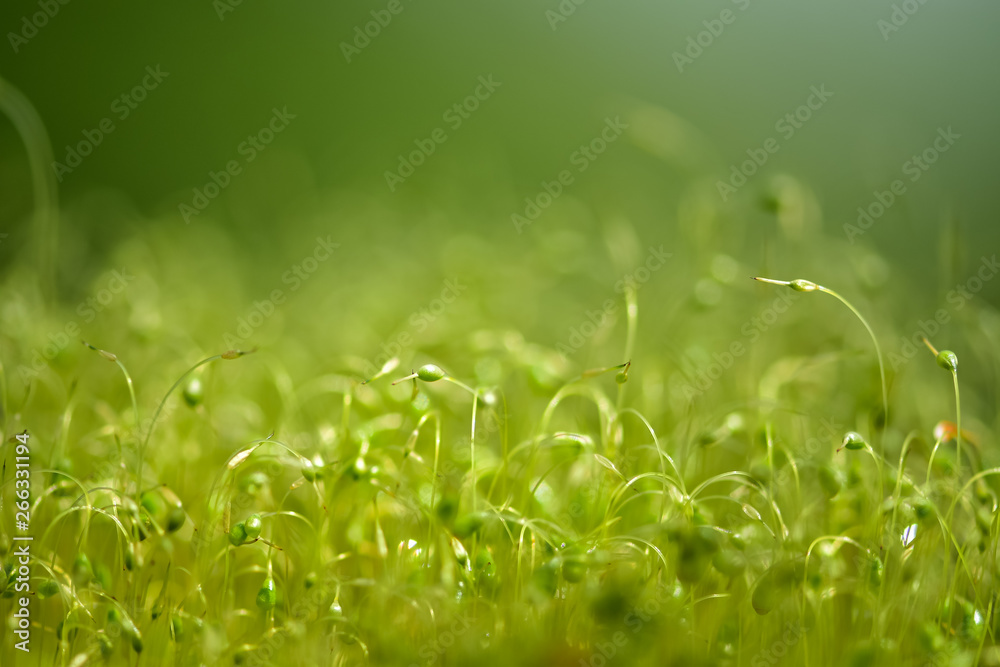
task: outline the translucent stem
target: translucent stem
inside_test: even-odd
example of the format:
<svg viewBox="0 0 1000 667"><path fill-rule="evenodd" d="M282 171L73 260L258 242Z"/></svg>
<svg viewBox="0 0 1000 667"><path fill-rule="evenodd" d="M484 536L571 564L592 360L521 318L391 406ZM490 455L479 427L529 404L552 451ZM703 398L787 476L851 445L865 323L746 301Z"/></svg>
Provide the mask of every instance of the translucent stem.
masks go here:
<svg viewBox="0 0 1000 667"><path fill-rule="evenodd" d="M56 258L58 246L58 198L55 172L50 167L54 160L48 135L39 114L25 96L4 79L0 77L0 109L9 117L25 144L32 177L34 208L34 230L38 251L38 259L41 269L43 294L48 298L53 298L55 294Z"/></svg>
<svg viewBox="0 0 1000 667"><path fill-rule="evenodd" d="M883 358L880 346L874 332L867 321L853 305L833 290L818 285L818 289L833 296L847 306L862 323L866 329L873 342L876 351L879 367L882 392L883 412L883 427L888 424L888 420L889 414L888 409L887 386ZM880 435L880 445L883 439Z"/></svg>

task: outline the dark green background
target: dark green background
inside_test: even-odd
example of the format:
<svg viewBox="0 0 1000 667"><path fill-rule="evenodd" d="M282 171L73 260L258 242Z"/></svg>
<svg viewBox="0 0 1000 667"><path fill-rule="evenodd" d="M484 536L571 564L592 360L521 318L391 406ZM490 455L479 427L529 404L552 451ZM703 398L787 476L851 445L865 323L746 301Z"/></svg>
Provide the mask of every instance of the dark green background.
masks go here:
<svg viewBox="0 0 1000 667"><path fill-rule="evenodd" d="M1000 4L990 2L929 0L886 41L875 24L893 13L892 2L751 2L744 12L731 1L667 3L588 0L553 31L544 13L558 2L469 3L404 0L404 10L349 64L339 46L387 3L265 3L246 0L220 18L211 2L156 4L98 4L72 0L15 54L6 33L20 30L22 18L39 10L36 2L6 2L1 9L0 74L32 99L48 129L57 159L106 115L113 100L140 81L148 64L171 74L61 185L61 201L67 206L105 190L120 191L133 209L121 219L174 215L211 170L221 170L245 137L265 125L273 107L286 107L298 118L198 221L221 220L255 255L288 229L274 223L287 211L317 193L349 191L367 205L403 210L448 210L442 222L488 235L511 233L510 214L566 165L570 152L596 134L604 118L645 102L669 110L698 129L710 147L696 166L669 165L632 145L617 146L577 180L572 192L598 215L622 215L668 244L673 236L680 192L696 178L712 184L774 132L774 121L803 102L811 85L825 84L835 96L721 212L729 225L751 230L742 237L744 255L756 258L768 223L747 209L771 174L787 171L814 190L822 207L826 233L844 240L841 226L897 176L904 161L930 144L938 127L951 127L963 137L862 240L887 254L918 288L942 292L998 245L996 173ZM383 174L418 139L442 125L441 112L475 90L477 76L490 74L503 85L395 194L388 191ZM30 179L21 142L6 121L0 125L0 225L10 236L0 251L6 260L27 242L25 221L31 210ZM671 55L728 7L737 17L691 66L679 74ZM79 220L77 240L96 256L120 236L119 222ZM389 221L368 227L371 244L391 244L394 232ZM946 230L958 230L958 253L942 263ZM992 298L1000 286L988 285L983 295ZM342 218L332 226L359 223Z"/></svg>

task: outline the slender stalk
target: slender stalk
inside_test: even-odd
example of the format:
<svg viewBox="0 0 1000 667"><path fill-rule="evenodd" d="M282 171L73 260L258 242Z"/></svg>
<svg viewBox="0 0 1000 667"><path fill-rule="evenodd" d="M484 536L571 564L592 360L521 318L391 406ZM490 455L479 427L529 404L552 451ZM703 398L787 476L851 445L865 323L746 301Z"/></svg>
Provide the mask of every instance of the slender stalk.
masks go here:
<svg viewBox="0 0 1000 667"><path fill-rule="evenodd" d="M0 108L10 119L24 142L31 171L35 214L34 219L34 231L41 273L42 293L50 300L55 296L58 243L58 195L55 171L50 167L54 162L50 141L41 118L29 100L16 88L0 77Z"/></svg>
<svg viewBox="0 0 1000 667"><path fill-rule="evenodd" d="M224 353L215 355L202 360L197 363L182 374L166 393L155 411L139 451L138 475L137 480L137 487L141 486L144 457L144 453L158 418L169 397L184 380L193 372L202 366L218 359L234 359L252 352L254 350L248 351L231 350Z"/></svg>
<svg viewBox="0 0 1000 667"><path fill-rule="evenodd" d="M882 391L883 411L883 427L888 424L888 418L889 414L887 392L887 385L883 358L880 346L874 332L868 322L854 306L844 298L834 291L818 285L818 289L835 297L848 307L863 324L871 338L875 348L879 365L880 377ZM880 435L880 443L882 443L882 438Z"/></svg>
<svg viewBox="0 0 1000 667"><path fill-rule="evenodd" d="M862 315L850 302L833 290L807 280L799 279L788 281L776 280L754 276L754 280L770 284L787 286L799 292L821 291L834 297L846 306L863 324L872 340L875 348L879 367L882 393L883 415L883 431L888 422L889 413L888 408L888 397L886 377L882 352L876 336L870 325ZM879 435L880 448L884 450L883 436Z"/></svg>
<svg viewBox="0 0 1000 667"><path fill-rule="evenodd" d="M625 351L624 358L631 360L633 356L635 338L637 329L637 320L638 308L636 291L634 286L630 284L626 289L625 295L626 299L627 329ZM624 402L625 383L621 381L618 385L616 404L616 412L621 412Z"/></svg>

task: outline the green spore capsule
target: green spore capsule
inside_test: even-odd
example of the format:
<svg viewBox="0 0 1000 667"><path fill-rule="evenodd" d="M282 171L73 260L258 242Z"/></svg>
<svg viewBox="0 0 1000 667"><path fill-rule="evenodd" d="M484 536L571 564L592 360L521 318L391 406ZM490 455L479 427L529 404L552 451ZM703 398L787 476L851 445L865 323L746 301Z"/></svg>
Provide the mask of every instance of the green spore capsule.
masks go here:
<svg viewBox="0 0 1000 667"><path fill-rule="evenodd" d="M184 524L186 520L186 515L182 506L172 506L167 514L166 525L166 530L169 532L174 532L180 529Z"/></svg>
<svg viewBox="0 0 1000 667"><path fill-rule="evenodd" d="M417 378L426 382L434 382L442 379L445 375L444 371L436 365L430 364L419 367L416 373Z"/></svg>
<svg viewBox="0 0 1000 667"><path fill-rule="evenodd" d="M73 566L73 578L77 585L85 585L89 583L93 576L93 570L89 559L85 554L81 553L75 558Z"/></svg>
<svg viewBox="0 0 1000 667"><path fill-rule="evenodd" d="M247 542L248 534L244 522L238 522L231 527L229 534L229 541L234 546L239 546Z"/></svg>
<svg viewBox="0 0 1000 667"><path fill-rule="evenodd" d="M477 513L475 514L467 514L458 518L454 526L454 534L458 537L464 539L479 531L483 527L484 521L482 514Z"/></svg>
<svg viewBox="0 0 1000 667"><path fill-rule="evenodd" d="M936 359L939 366L951 372L957 372L957 355L953 352L949 350L942 350L937 354Z"/></svg>
<svg viewBox="0 0 1000 667"><path fill-rule="evenodd" d="M261 610L266 611L273 609L276 605L277 597L274 580L269 577L265 581L258 593L256 599L256 604Z"/></svg>
<svg viewBox="0 0 1000 667"><path fill-rule="evenodd" d="M617 384L621 385L628 381L628 376L626 371L622 371L617 374L615 379Z"/></svg>
<svg viewBox="0 0 1000 667"><path fill-rule="evenodd" d="M53 580L44 580L39 585L38 590L39 598L44 599L56 595L59 591L59 584Z"/></svg>
<svg viewBox="0 0 1000 667"><path fill-rule="evenodd" d="M161 495L153 491L144 491L140 497L140 506L145 509L149 516L159 523L162 523L166 517L166 506Z"/></svg>
<svg viewBox="0 0 1000 667"><path fill-rule="evenodd" d="M262 521L259 514L252 514L247 519L244 524L246 535L249 540L255 540L260 536L262 528Z"/></svg>
<svg viewBox="0 0 1000 667"><path fill-rule="evenodd" d="M798 279L790 281L789 285L793 290L801 292L808 292L817 290L818 286L814 283L810 281L802 279Z"/></svg>
<svg viewBox="0 0 1000 667"><path fill-rule="evenodd" d="M317 459L317 462L306 460L303 461L301 471L304 478L309 482L314 482L324 477L324 465L321 459Z"/></svg>
<svg viewBox="0 0 1000 667"><path fill-rule="evenodd" d="M200 378L194 377L186 384L182 392L184 400L191 408L195 407L202 403L204 399L204 389L203 384Z"/></svg>
<svg viewBox="0 0 1000 667"><path fill-rule="evenodd" d="M856 432L852 431L846 433L843 439L842 447L851 450L860 450L865 448L866 443L863 437Z"/></svg>
<svg viewBox="0 0 1000 667"><path fill-rule="evenodd" d="M124 562L125 566L128 571L134 571L137 566L141 566L141 564L137 559L135 554L131 548L127 548L124 553Z"/></svg>

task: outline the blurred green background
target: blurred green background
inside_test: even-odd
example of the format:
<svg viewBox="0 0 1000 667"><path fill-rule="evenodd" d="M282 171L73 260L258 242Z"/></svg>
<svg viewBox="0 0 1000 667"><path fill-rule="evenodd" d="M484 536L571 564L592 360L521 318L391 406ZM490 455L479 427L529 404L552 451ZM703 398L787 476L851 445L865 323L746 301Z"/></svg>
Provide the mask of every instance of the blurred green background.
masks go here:
<svg viewBox="0 0 1000 667"><path fill-rule="evenodd" d="M401 358L392 379L428 361L479 387L508 386L512 442L530 436L551 394L587 369L631 362L631 379L616 392L649 419L695 476L752 464L753 450L701 448L737 410L785 410L778 432L801 445L822 418L880 437L892 459L911 428L929 437L940 420L953 419L953 386L920 345L921 332L962 359L962 419L984 467L996 464L1000 406L1000 281L990 259L1000 247L995 158L1000 148L998 2L925 0L827 2L742 0L668 3L596 0L484 3L378 0L362 3L268 3L234 0L119 6L68 0L10 0L0 5L0 77L30 99L47 132L59 179L59 234L38 223L26 145L9 119L0 117L0 344L6 418L71 451L84 475L104 460L128 460L102 439L130 423L128 386L113 367L78 340L119 355L135 378L137 434L167 390L196 360L234 348L260 352L204 376L207 409L191 411L174 395L150 448L149 476L173 485L191 507L235 450L271 432L332 462L358 457L349 427L337 434L327 402L293 407L326 376L366 380L390 356ZM751 275L810 279L843 293L871 322L887 358L889 420L883 431L882 390L871 340L850 311L826 296L804 297L785 313L774 305L791 291L751 282ZM380 379L387 402L358 400L368 417L417 414L431 403ZM445 445L466 451L466 403L454 402L445 421ZM635 345L627 344L622 282L637 281L638 323ZM721 197L720 187L738 168L754 172L732 196ZM833 460L840 434L826 434L815 461ZM885 209L867 230L856 229L859 209ZM375 605L365 621L372 629L395 628ZM410 174L399 163L431 144ZM58 426L79 402L74 429ZM936 159L925 171L912 163L921 154ZM56 243L51 267L38 251ZM581 411L566 422L594 426ZM843 641L835 625L828 646ZM395 425L384 438L396 448ZM941 311L949 322L929 325Z"/></svg>
<svg viewBox="0 0 1000 667"><path fill-rule="evenodd" d="M485 233L508 230L510 210L563 167L574 148L592 137L604 116L624 113L637 101L669 109L698 129L715 152L697 167L674 168L632 148L617 147L578 182L573 194L598 212L612 210L632 217L637 225L672 232L679 188L696 176L714 180L774 132L775 121L803 102L811 85L825 84L835 96L765 167L763 175L788 170L815 190L831 234L899 174L902 163L931 143L938 127L952 126L962 139L864 239L904 262L921 282L936 262L942 223L951 215L960 221L967 247L996 246L994 157L998 146L998 6L994 1L927 2L886 40L877 21L891 19L892 2L582 2L566 20L550 25L559 2L460 3L401 0L402 11L348 63L340 45L389 3L214 3L208 1L170 5L107 6L70 2L15 51L9 33L25 34L23 18L40 11L38 2L7 1L0 11L6 39L0 54L0 72L35 104L48 129L57 159L105 116L115 120L116 130L60 184L65 204L103 188L120 191L145 215L171 211L235 155L238 143L265 125L273 107L287 107L297 119L209 212L239 232L266 240L277 231L268 224L278 212L312 193L344 188L390 206L438 206L444 196L462 203ZM442 112L474 91L477 77L490 74L503 85L396 193L389 192L382 172L442 122ZM0 210L12 252L32 202L21 144L7 121L0 126L4 191ZM726 8L736 19L681 73L672 57ZM112 102L140 82L148 65L170 74L124 121L110 111ZM392 235L387 229L372 230L374 242ZM108 230L88 229L87 234L100 239Z"/></svg>
<svg viewBox="0 0 1000 667"><path fill-rule="evenodd" d="M79 2L49 6L50 19L41 15L46 3L10 1L0 9L5 35L0 74L29 98L45 123L57 162L108 117L115 129L60 182L59 296L72 301L110 265L113 247L155 228L180 248L224 247L252 269L236 277L249 297L267 291L288 264L302 257L318 233L331 234L369 273L347 270L345 261L324 277L334 291L380 272L418 282L423 272L449 273L466 240L502 254L497 261L513 271L538 256L570 273L588 268L584 245L605 242L612 221L626 221L638 248L659 244L696 259L676 291L690 291L715 251L729 254L754 272L809 272L810 260L775 245L781 237L796 237L834 266L856 273L871 248L888 260L896 295L918 294L931 309L1000 244L995 221L998 81L994 73L1000 47L994 35L1000 11L996 2L640 2L438 3L409 0L363 3L203 2L174 5L102 6ZM3 271L20 270L31 246L31 181L23 144L6 120L0 123L0 226L8 235L0 245ZM902 173L907 160L931 146L943 127L961 136L860 238L849 240L844 228ZM781 147L729 201L719 199L717 184L772 136ZM522 236L510 219L566 168L575 180ZM570 157L616 116L629 125L627 133L581 173L574 170ZM188 226L178 210L233 159L243 169ZM385 174L439 127L448 137L413 175L390 190ZM760 203L779 189L787 173L809 211L783 224ZM239 146L269 123L275 108L295 116L249 164ZM789 139L775 125L806 102L813 86L833 94ZM475 92L482 76L501 85L454 129L445 113ZM168 74L125 116L120 98L142 82L150 67ZM187 275L203 285L220 279L191 255ZM989 281L977 297L996 303L1000 285ZM596 280L602 299L616 279L614 270ZM907 302L895 314L901 322L920 313ZM677 53L694 57L681 68ZM359 42L366 25L375 36ZM829 273L810 276L835 283Z"/></svg>

